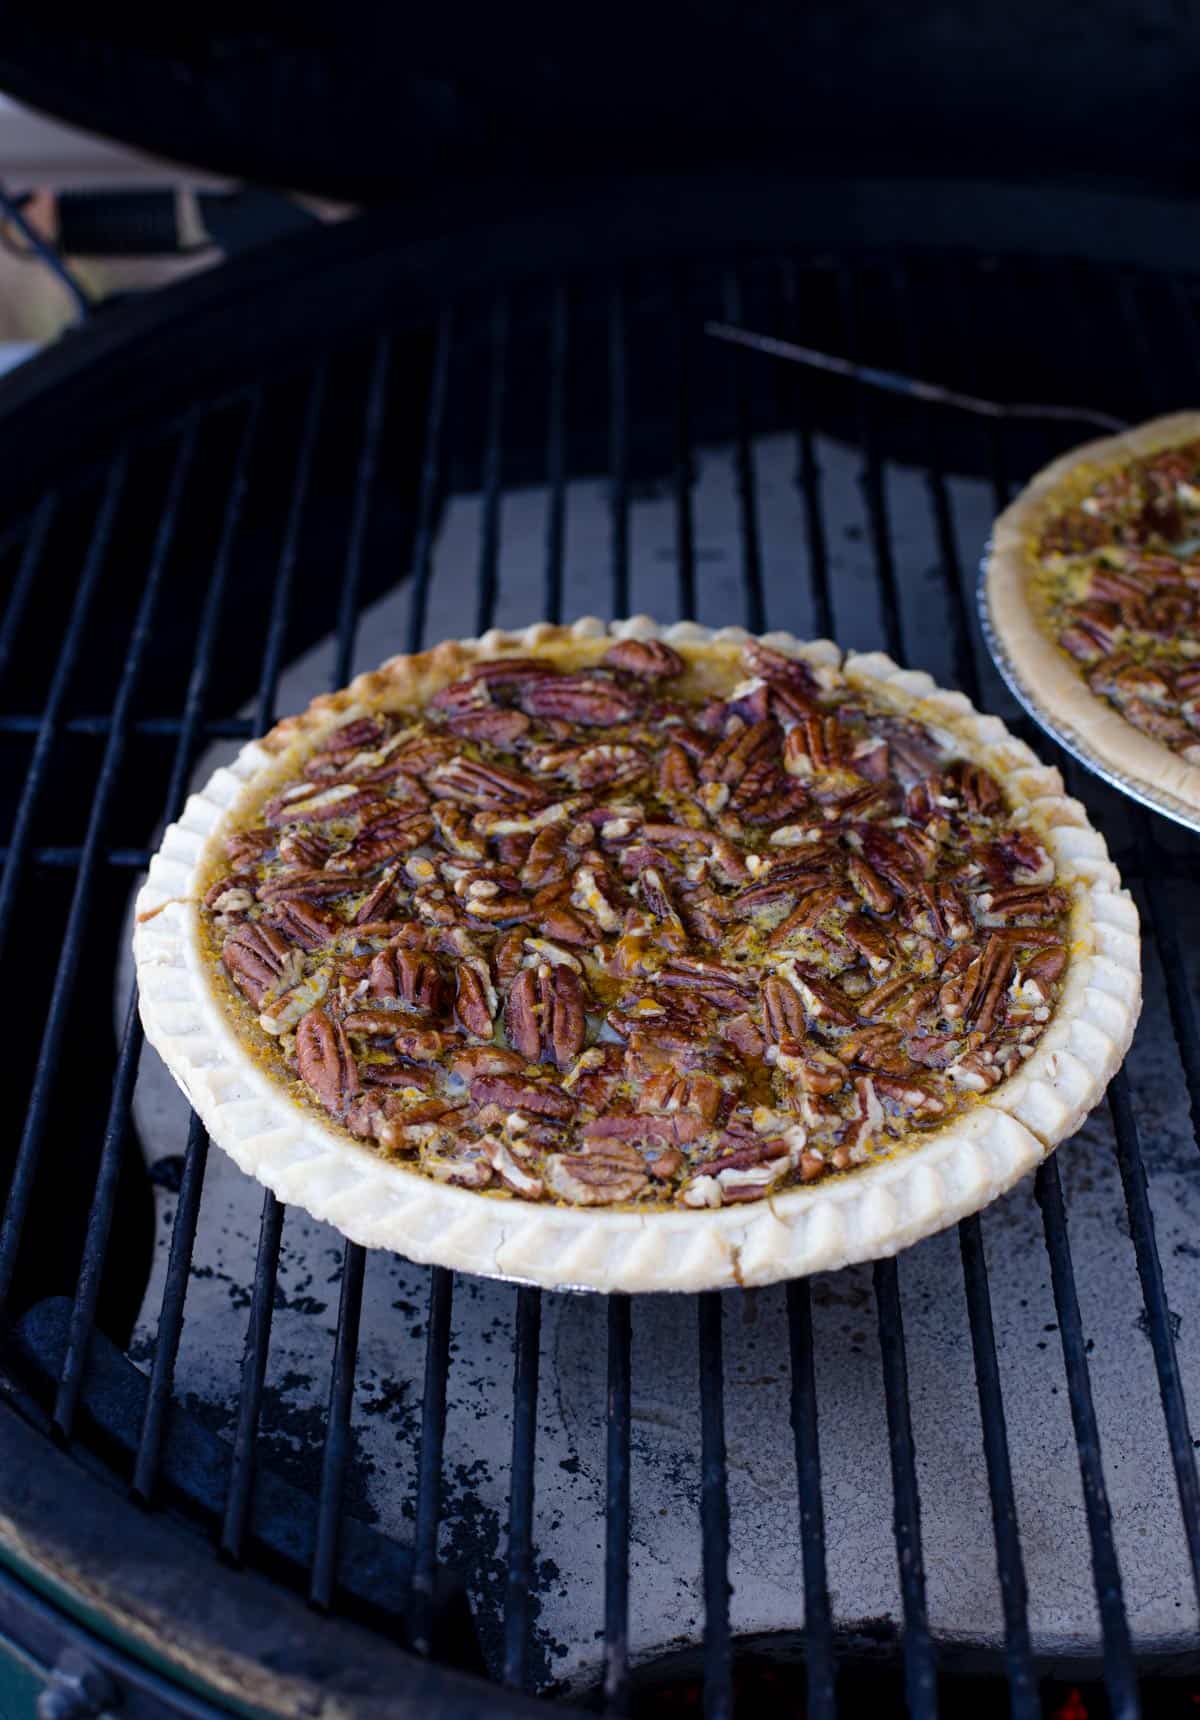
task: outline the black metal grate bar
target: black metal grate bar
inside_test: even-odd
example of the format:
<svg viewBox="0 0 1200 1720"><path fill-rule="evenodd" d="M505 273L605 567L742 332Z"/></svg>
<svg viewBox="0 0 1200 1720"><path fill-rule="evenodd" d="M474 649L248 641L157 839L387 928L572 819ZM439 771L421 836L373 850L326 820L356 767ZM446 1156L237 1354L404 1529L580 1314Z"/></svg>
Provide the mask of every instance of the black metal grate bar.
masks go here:
<svg viewBox="0 0 1200 1720"><path fill-rule="evenodd" d="M477 632L483 634L493 623L497 596L502 486L501 458L506 390L510 311L507 298L501 294L493 306L490 328L490 372L486 432L482 476L483 497L478 585Z"/></svg>
<svg viewBox="0 0 1200 1720"><path fill-rule="evenodd" d="M207 1158L208 1136L195 1113L190 1120L179 1199L177 1203L133 1483L135 1495L148 1502L153 1496L182 1327L188 1280ZM171 821L181 809L197 739L203 732L203 712L214 662L218 631L228 584L233 547L247 489L247 475L261 416L261 395L257 392L250 398L236 451L212 573L198 631L194 662L186 693L177 750L166 800L166 818Z"/></svg>
<svg viewBox="0 0 1200 1720"><path fill-rule="evenodd" d="M1028 1597L1015 1498L982 1230L978 1215L959 1224L959 1237L997 1559L997 1570L1004 1620L1011 1720L1035 1720L1040 1711L1028 1619ZM945 419L934 413L928 445L930 456L926 474L943 583L954 628L953 653L957 680L974 703L980 702L981 684L975 658L964 581L945 470L948 436ZM907 270L899 263L891 271L890 284L904 338L904 361L911 375L925 374L918 319L911 311Z"/></svg>
<svg viewBox="0 0 1200 1720"><path fill-rule="evenodd" d="M371 498L377 470L391 356L391 340L382 335L376 343L367 392L363 441L356 476L354 501L339 601L336 635L337 645L331 683L334 691L346 685L351 678L358 621L364 545Z"/></svg>
<svg viewBox="0 0 1200 1720"><path fill-rule="evenodd" d="M70 1437L89 1350L114 1208L126 1131L143 1039L135 988L129 999L99 1162L70 1324L53 1414L55 1426L65 1439Z"/></svg>
<svg viewBox="0 0 1200 1720"><path fill-rule="evenodd" d="M886 497L883 461L879 453L871 391L860 381L852 383L852 394L856 404L859 440L863 456L863 467L860 480L866 508L881 602L885 649L898 661L904 661L898 590ZM853 276L843 262L837 269L837 288L846 341L846 355L855 363L859 358L858 318Z"/></svg>
<svg viewBox="0 0 1200 1720"><path fill-rule="evenodd" d="M69 911L39 1066L51 1069L58 1061L60 1031L66 1027L66 1001L77 971L101 838L126 744L129 719L176 530L185 487L195 454L196 432L191 428L180 442L156 534L148 575L129 643L113 710L112 724L94 790L75 889ZM113 1096L102 1147L55 1412L58 1429L69 1437L90 1341L116 1192L124 1138L142 1037L134 996L130 1002L115 1078ZM31 1104L27 1120L34 1156L39 1153L46 1112Z"/></svg>
<svg viewBox="0 0 1200 1720"><path fill-rule="evenodd" d="M1041 1713L1029 1630L1027 1586L1022 1555L982 1233L979 1217L973 1216L960 1222L959 1235L997 1556L997 1568L1005 1626L1006 1655L1011 1720L1037 1720Z"/></svg>
<svg viewBox="0 0 1200 1720"><path fill-rule="evenodd" d="M606 1521L604 1631L604 1696L606 1711L617 1716L628 1712L628 1676L629 1550L631 1465L631 1305L627 1296L612 1296L608 1305L608 1367L606 1421Z"/></svg>
<svg viewBox="0 0 1200 1720"><path fill-rule="evenodd" d="M802 381L794 367L789 366L782 385L789 418L797 423L797 462L796 479L803 501L814 638L834 637L835 627L830 586L828 550L824 522L819 469L817 464L814 439L807 414L801 406ZM786 317L794 328L802 327L802 311L799 301L796 266L788 260L781 267L782 292Z"/></svg>
<svg viewBox="0 0 1200 1720"><path fill-rule="evenodd" d="M681 619L693 619L696 613L696 584L694 523L692 505L692 485L694 474L690 421L691 358L689 344L685 277L681 269L673 279L675 358L675 445L674 478L678 605Z"/></svg>
<svg viewBox="0 0 1200 1720"><path fill-rule="evenodd" d="M273 1192L264 1195L252 1296L243 1360L237 1424L221 1538L222 1552L233 1561L241 1558L252 1493L255 1452L267 1362L284 1213ZM314 371L309 388L275 583L256 704L256 733L265 733L273 726L279 680L287 638L296 559L326 391L327 369L323 360Z"/></svg>
<svg viewBox="0 0 1200 1720"><path fill-rule="evenodd" d="M554 288L550 322L547 455L548 499L546 533L544 617L553 624L561 622L566 519L566 431L568 344L569 340L569 302L566 285L560 281Z"/></svg>
<svg viewBox="0 0 1200 1720"><path fill-rule="evenodd" d="M609 449L611 544L613 576L612 613L617 617L628 616L630 604L629 570L630 530L628 474L628 401L626 303L624 281L619 279L612 287L609 298L608 313Z"/></svg>
<svg viewBox="0 0 1200 1720"><path fill-rule="evenodd" d="M113 719L110 715L86 714L68 718L61 723L59 733L68 735L107 736L112 728ZM128 724L128 732L135 735L176 737L181 731L182 719L170 716L137 718ZM205 738L249 738L253 730L249 718L223 718L204 723L201 730ZM42 725L43 716L28 714L0 714L0 734L24 734L37 733Z"/></svg>
<svg viewBox="0 0 1200 1720"><path fill-rule="evenodd" d="M533 1288L520 1288L517 1293L514 1342L513 1425L504 1626L503 1675L505 1683L520 1690L527 1683L529 1647L535 1586L534 1577L533 1522L541 1312L541 1293Z"/></svg>
<svg viewBox="0 0 1200 1720"><path fill-rule="evenodd" d="M351 1414L367 1251L361 1246L348 1242L343 1253L342 1276L332 1373L317 1511L316 1533L310 1580L310 1600L318 1607L327 1611L333 1603L342 1499L351 1446Z"/></svg>
<svg viewBox="0 0 1200 1720"><path fill-rule="evenodd" d="M342 1278L317 1512L316 1532L310 1578L310 1600L325 1611L333 1604L339 1529L345 1476L351 1448L351 1416L365 1271L365 1249L347 1240L343 1251ZM372 493L377 470L392 344L384 335L376 341L366 398L364 426L338 611L335 657L330 686L335 691L351 679L358 621L364 545Z"/></svg>
<svg viewBox="0 0 1200 1720"><path fill-rule="evenodd" d="M419 491L418 511L412 556L412 597L408 628L407 650L418 652L424 639L437 503L441 485L443 436L452 333L452 311L446 310L439 316L435 340Z"/></svg>
<svg viewBox="0 0 1200 1720"><path fill-rule="evenodd" d="M17 571L0 626L0 682L7 673L10 660L42 562L47 539L58 508L57 494L49 493L38 505L25 541ZM43 715L29 719L31 728L36 732L42 726Z"/></svg>
<svg viewBox="0 0 1200 1720"><path fill-rule="evenodd" d="M729 1550L729 1517L724 1416L722 1301L719 1292L706 1292L698 1298L699 1376L701 1427L701 1522L703 1539L704 1645L704 1720L730 1720L733 1710L728 1562Z"/></svg>
<svg viewBox="0 0 1200 1720"><path fill-rule="evenodd" d="M258 1250L241 1373L241 1387L230 1474L220 1541L222 1553L233 1562L241 1560L249 1515L260 1412L268 1355L284 1209L269 1190L263 1201Z"/></svg>
<svg viewBox="0 0 1200 1720"><path fill-rule="evenodd" d="M874 1276L894 1494L894 1526L904 1620L904 1665L908 1713L917 1720L932 1720L937 1712L935 1657L928 1622L920 1524L920 1511L911 1417L904 1332L896 1260L887 1258L875 1264Z"/></svg>
<svg viewBox="0 0 1200 1720"><path fill-rule="evenodd" d="M750 631L761 634L766 627L763 591L762 557L757 505L757 491L750 425L750 415L745 353L731 347L730 360L733 380L735 433L735 464L742 549L742 583L745 596L745 624ZM723 297L725 314L732 323L740 324L742 317L742 292L737 270L731 269L725 273Z"/></svg>
<svg viewBox="0 0 1200 1720"><path fill-rule="evenodd" d="M185 1304L210 1140L198 1116L191 1114L187 1144L169 1252L147 1392L146 1406L136 1455L132 1488L135 1497L149 1505L154 1496L184 1317Z"/></svg>
<svg viewBox="0 0 1200 1720"><path fill-rule="evenodd" d="M791 1412L798 1483L805 1603L804 1623L808 1720L832 1720L836 1710L832 1617L827 1574L810 1288L807 1280L789 1283L786 1293L788 1319L791 1380Z"/></svg>
<svg viewBox="0 0 1200 1720"><path fill-rule="evenodd" d="M1068 1236L1066 1216L1057 1162L1051 1156L1037 1171L1036 1196L1043 1211L1045 1236L1069 1392L1069 1401L1078 1451L1103 1641L1105 1677L1114 1720L1133 1720L1140 1712L1131 1643L1112 1531L1111 1515L1103 1474L1101 1451Z"/></svg>
<svg viewBox="0 0 1200 1720"><path fill-rule="evenodd" d="M97 512L95 524L70 613L33 750L14 817L3 874L0 878L0 956L4 949L14 898L26 857L35 810L38 805L61 724L63 708L84 638L91 608L102 573L127 474L128 456L122 451L109 468ZM7 1287L3 1271L4 1244L0 1233L0 1308L4 1303Z"/></svg>
<svg viewBox="0 0 1200 1720"><path fill-rule="evenodd" d="M327 384L327 366L323 361L316 367L309 387L291 495L280 556L276 572L253 724L256 735L264 735L275 723L277 690L286 647L296 560L298 554L301 524L309 487Z"/></svg>
<svg viewBox="0 0 1200 1720"><path fill-rule="evenodd" d="M1193 1443L1155 1231L1146 1172L1126 1073L1120 1070L1110 1085L1108 1097L1116 1137L1117 1155L1160 1390L1194 1584L1200 1601L1200 1485L1197 1478Z"/></svg>
<svg viewBox="0 0 1200 1720"><path fill-rule="evenodd" d="M409 1644L415 1652L426 1655L430 1652L431 1614L440 1515L453 1283L453 1274L437 1266L431 1270L416 1506L413 1583L409 1617Z"/></svg>

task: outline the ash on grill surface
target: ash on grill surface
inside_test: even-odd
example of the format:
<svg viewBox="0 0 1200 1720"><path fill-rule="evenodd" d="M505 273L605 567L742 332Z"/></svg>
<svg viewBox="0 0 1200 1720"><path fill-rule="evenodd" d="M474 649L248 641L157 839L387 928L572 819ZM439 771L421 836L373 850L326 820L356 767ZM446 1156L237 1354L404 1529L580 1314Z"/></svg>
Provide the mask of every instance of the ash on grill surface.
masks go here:
<svg viewBox="0 0 1200 1720"><path fill-rule="evenodd" d="M605 1302L478 1284L362 1252L263 1195L205 1142L128 1017L124 963L114 1053L108 1006L131 887L161 817L226 746L389 653L492 625L641 610L880 645L1013 719L973 624L972 579L990 519L1009 487L1070 437L959 421L704 343L702 319L716 315L986 394L1086 400L1135 417L1177 402L1197 359L1193 282L1095 268L893 256L770 259L527 285L323 355L313 367L208 404L82 474L0 541L10 606L0 619L0 760L16 811L0 880L0 940L26 1001L11 1030L12 1097L24 1123L0 1172L11 1177L0 1235L0 1301L16 1316L55 1294L76 1298L53 1408L59 1430L113 1463L88 1414L87 1340L97 1326L149 1374L138 1454L122 1479L153 1500L170 1465L173 1396L227 1445L228 1485L207 1526L227 1555L256 1564L255 1465L301 1490L305 1559L271 1563L272 1577L356 1617L344 1513L413 1548L406 1640L421 1653L435 1634L433 1575L443 1561L464 1579L491 1678L570 1701L595 1688L615 1712L629 1700L631 1662L691 1652L710 1715L732 1712L734 1640L775 1638L794 1700L822 1717L836 1712L835 1668L883 1654L899 1666L911 1713L933 1714L939 1668L1004 1674L1015 1714L1034 1714L1042 1669L1104 1678L1113 1712L1134 1713L1137 1670L1196 1656L1200 1510L1184 1392L1200 1363L1193 1104L1200 1099L1194 843L1069 770L1133 885L1148 929L1146 1021L1108 1106L1032 1181L981 1216L891 1262L757 1295ZM413 1664L396 1648L397 1691Z"/></svg>

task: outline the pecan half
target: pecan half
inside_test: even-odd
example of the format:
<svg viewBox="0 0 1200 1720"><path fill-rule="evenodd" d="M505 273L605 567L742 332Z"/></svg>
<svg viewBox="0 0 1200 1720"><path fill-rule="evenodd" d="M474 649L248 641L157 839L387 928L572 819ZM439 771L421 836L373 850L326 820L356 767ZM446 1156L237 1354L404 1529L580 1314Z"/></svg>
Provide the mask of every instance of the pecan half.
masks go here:
<svg viewBox="0 0 1200 1720"><path fill-rule="evenodd" d="M323 1008L318 1007L309 1011L299 1022L296 1032L296 1055L300 1075L324 1107L334 1113L340 1112L359 1090L357 1068L341 1025L331 1020Z"/></svg>
<svg viewBox="0 0 1200 1720"><path fill-rule="evenodd" d="M654 681L675 677L683 672L685 665L683 658L668 645L659 640L624 639L608 648L603 660L609 667L645 680Z"/></svg>
<svg viewBox="0 0 1200 1720"><path fill-rule="evenodd" d="M287 989L299 980L302 970L301 956L277 932L262 924L247 924L239 927L224 942L221 953L222 962L239 988L255 1007L259 1007L268 995Z"/></svg>
<svg viewBox="0 0 1200 1720"><path fill-rule="evenodd" d="M631 1200L647 1186L649 1178L645 1159L635 1150L615 1144L604 1149L575 1154L551 1154L546 1161L546 1181L552 1193L574 1205L609 1205Z"/></svg>
<svg viewBox="0 0 1200 1720"><path fill-rule="evenodd" d="M594 672L546 677L521 688L519 703L529 716L555 719L585 726L609 726L628 722L637 715L638 702L631 692L600 672Z"/></svg>

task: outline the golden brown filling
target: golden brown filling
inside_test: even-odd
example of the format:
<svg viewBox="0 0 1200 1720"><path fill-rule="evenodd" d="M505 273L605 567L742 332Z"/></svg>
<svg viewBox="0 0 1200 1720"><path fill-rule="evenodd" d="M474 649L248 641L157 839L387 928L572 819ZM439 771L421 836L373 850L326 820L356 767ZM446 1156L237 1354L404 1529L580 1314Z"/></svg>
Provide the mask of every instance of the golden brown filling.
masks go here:
<svg viewBox="0 0 1200 1720"><path fill-rule="evenodd" d="M1035 549L1046 576L1042 593L1047 623L1060 645L1081 665L1090 689L1115 707L1133 726L1162 741L1192 763L1200 764L1200 441L1192 441L1105 472L1069 504L1049 516Z"/></svg>
<svg viewBox="0 0 1200 1720"><path fill-rule="evenodd" d="M1009 810L997 781L918 725L867 699L830 666L809 667L754 643L744 647L748 680L713 697L691 689L682 657L660 641L615 643L597 667L567 673L540 659L489 660L434 697L428 709L360 717L333 731L292 780L226 841L228 861L203 898L213 957L244 997L243 1028L280 1077L357 1137L434 1178L531 1200L719 1206L851 1169L951 1116L1014 1071L1045 1030L1066 964L1067 901L1045 849Z"/></svg>

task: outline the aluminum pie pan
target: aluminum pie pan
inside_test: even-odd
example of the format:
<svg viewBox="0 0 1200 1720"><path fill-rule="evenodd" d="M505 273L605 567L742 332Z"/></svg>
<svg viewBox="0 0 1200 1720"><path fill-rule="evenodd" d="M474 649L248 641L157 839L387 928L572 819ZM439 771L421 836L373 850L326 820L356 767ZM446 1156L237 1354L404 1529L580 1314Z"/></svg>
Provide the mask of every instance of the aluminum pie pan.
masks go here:
<svg viewBox="0 0 1200 1720"><path fill-rule="evenodd" d="M978 612L983 636L993 663L1017 701L1038 726L1067 753L1095 776L1136 802L1200 836L1200 810L1170 791L1124 772L1097 754L1080 732L1051 711L1017 669L995 625L991 612L988 573L993 548L989 539L980 566L977 587Z"/></svg>

